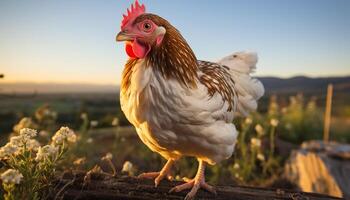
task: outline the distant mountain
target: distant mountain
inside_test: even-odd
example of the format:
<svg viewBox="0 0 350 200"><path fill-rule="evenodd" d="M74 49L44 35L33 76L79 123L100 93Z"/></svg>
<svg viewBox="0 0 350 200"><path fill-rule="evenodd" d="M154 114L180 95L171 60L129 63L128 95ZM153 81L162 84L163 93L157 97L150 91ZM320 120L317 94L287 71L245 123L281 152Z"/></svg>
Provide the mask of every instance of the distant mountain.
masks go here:
<svg viewBox="0 0 350 200"><path fill-rule="evenodd" d="M350 76L342 77L329 77L313 78L302 76L295 76L297 77L288 78L266 77L259 77L259 81L260 79L264 85L266 89L266 94L277 93L295 93L299 92L306 93L313 93L326 92L328 84L332 83L335 91L350 92Z"/></svg>
<svg viewBox="0 0 350 200"><path fill-rule="evenodd" d="M277 93L294 93L298 92L309 93L314 93L325 92L328 84L333 82L334 86L334 90L344 92L350 92L350 76L342 77L331 77L313 78L302 76L295 77L289 78L265 77L258 77L262 82L266 89L266 94ZM50 83L0 83L0 93L115 93L119 92L119 86L115 85L107 85L85 84L72 84Z"/></svg>

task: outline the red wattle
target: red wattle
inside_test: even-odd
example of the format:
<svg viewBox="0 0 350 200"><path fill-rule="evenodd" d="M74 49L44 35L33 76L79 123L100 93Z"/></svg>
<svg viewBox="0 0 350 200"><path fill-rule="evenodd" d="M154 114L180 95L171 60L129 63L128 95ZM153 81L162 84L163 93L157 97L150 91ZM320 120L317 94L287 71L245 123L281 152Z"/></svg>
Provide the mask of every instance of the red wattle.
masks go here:
<svg viewBox="0 0 350 200"><path fill-rule="evenodd" d="M149 45L141 43L136 39L132 42L129 42L131 41L126 42L126 46L125 49L128 56L132 58L138 58L142 59L146 57L149 52L150 52L151 48Z"/></svg>
<svg viewBox="0 0 350 200"><path fill-rule="evenodd" d="M137 40L139 39L134 39L132 46L133 51L137 58L138 58L142 59L146 57L150 50L151 49L149 45L144 43L141 43L141 42Z"/></svg>
<svg viewBox="0 0 350 200"><path fill-rule="evenodd" d="M131 43L126 43L125 49L128 56L132 58L137 58L137 57L134 53L133 48Z"/></svg>

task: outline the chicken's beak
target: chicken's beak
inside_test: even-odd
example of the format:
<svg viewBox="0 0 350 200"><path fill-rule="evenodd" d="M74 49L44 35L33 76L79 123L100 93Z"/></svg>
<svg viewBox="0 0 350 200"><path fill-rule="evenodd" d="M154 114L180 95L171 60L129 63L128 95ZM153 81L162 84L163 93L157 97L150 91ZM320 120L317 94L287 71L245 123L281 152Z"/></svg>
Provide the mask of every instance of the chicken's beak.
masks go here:
<svg viewBox="0 0 350 200"><path fill-rule="evenodd" d="M116 37L116 41L132 41L133 39L132 35L130 35L124 31L122 31L118 33Z"/></svg>

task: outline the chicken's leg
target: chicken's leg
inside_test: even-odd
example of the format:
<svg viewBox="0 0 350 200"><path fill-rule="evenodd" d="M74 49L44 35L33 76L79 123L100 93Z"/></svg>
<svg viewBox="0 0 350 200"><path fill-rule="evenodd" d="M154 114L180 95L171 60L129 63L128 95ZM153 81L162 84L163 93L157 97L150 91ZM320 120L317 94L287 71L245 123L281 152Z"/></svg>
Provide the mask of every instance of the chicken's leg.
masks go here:
<svg viewBox="0 0 350 200"><path fill-rule="evenodd" d="M155 179L154 181L155 183L155 187L157 187L159 185L160 181L166 177L170 176L170 171L172 164L173 166L174 160L170 159L169 159L160 172L153 172L143 173L138 176L138 178L142 178Z"/></svg>
<svg viewBox="0 0 350 200"><path fill-rule="evenodd" d="M195 177L191 180L185 181L188 182L174 187L168 192L179 192L186 189L191 189L191 191L186 195L185 200L188 200L193 199L197 192L199 188L202 188L212 193L216 194L216 191L214 187L209 185L205 182L205 173L204 175L205 167L205 162L201 160L199 160L199 164L197 173Z"/></svg>

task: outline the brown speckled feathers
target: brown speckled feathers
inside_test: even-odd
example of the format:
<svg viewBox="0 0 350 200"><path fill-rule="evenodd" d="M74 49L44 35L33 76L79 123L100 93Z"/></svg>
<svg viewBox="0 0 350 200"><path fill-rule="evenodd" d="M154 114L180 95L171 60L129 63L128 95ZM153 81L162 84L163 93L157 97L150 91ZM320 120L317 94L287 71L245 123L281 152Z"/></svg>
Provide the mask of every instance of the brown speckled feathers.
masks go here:
<svg viewBox="0 0 350 200"><path fill-rule="evenodd" d="M212 96L217 92L218 93L222 96L223 100L229 103L228 111L232 111L234 107L234 99L235 95L234 88L234 82L231 77L228 71L228 67L215 63L204 61L198 61L199 66L199 70L203 73L199 78L200 82L206 86L208 90L209 95Z"/></svg>

